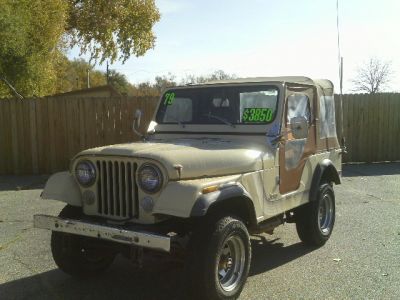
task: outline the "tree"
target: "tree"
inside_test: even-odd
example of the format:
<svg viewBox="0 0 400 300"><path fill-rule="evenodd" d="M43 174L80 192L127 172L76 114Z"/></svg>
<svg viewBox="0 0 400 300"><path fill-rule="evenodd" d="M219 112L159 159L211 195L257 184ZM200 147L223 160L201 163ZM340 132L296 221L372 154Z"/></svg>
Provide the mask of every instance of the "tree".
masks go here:
<svg viewBox="0 0 400 300"><path fill-rule="evenodd" d="M158 96L162 93L165 88L177 86L176 76L171 73L166 74L168 75L156 76L154 79L154 84L148 81L139 83L135 85L130 85L128 93L131 95L141 96L145 95L150 96ZM211 81L218 80L233 79L237 77L233 74L228 74L221 70L218 70L208 75L204 75L198 76L192 74L188 75L180 81L180 85L193 84L198 84Z"/></svg>
<svg viewBox="0 0 400 300"><path fill-rule="evenodd" d="M94 87L109 84L111 85L122 94L128 94L131 88L131 84L128 81L125 75L114 70L109 70L108 83L107 82L107 73L94 69L94 66L82 59L77 59L70 61L65 57L58 67L57 80L57 93L61 93L80 89L87 88L87 80L88 72L89 70L90 87Z"/></svg>
<svg viewBox="0 0 400 300"><path fill-rule="evenodd" d="M220 80L224 80L235 79L237 75L225 73L223 70L218 70L209 75L209 80L211 81Z"/></svg>
<svg viewBox="0 0 400 300"><path fill-rule="evenodd" d="M121 93L124 94L128 94L131 85L128 81L125 75L120 73L115 70L110 70L109 75L109 80L108 84L112 85L113 87Z"/></svg>
<svg viewBox="0 0 400 300"><path fill-rule="evenodd" d="M86 88L87 86L87 73L89 69L90 87L94 87L104 85L106 84L106 73L94 69L94 66L82 59L77 59L70 61L65 55L60 61L57 66L56 93L61 93L79 89Z"/></svg>
<svg viewBox="0 0 400 300"><path fill-rule="evenodd" d="M109 58L112 62L118 59L125 61L132 55L140 56L144 55L147 50L153 48L155 44L155 37L152 31L152 27L159 20L160 16L159 12L155 4L154 0L116 0L112 1L106 0L68 0L69 6L66 31L70 38L70 47L78 45L83 53L89 52L92 59L103 61Z"/></svg>
<svg viewBox="0 0 400 300"><path fill-rule="evenodd" d="M157 76L155 78L155 82L154 87L160 94L165 88L169 87L173 87L177 85L176 81L175 80L176 76L170 73L167 74L169 75Z"/></svg>
<svg viewBox="0 0 400 300"><path fill-rule="evenodd" d="M0 97L7 97L12 95L10 86L15 87L23 96L42 95L50 94L58 91L56 69L65 65L65 50L70 47L79 46L82 53L89 53L91 59L95 62L102 62L107 59L114 61L118 59L125 61L132 55L140 56L155 45L155 37L151 29L161 16L153 0L47 0L0 0Z"/></svg>
<svg viewBox="0 0 400 300"><path fill-rule="evenodd" d="M227 73L222 70L217 70L212 73L208 75L194 76L196 75L188 75L182 80L182 84L197 84L204 83L209 81L224 80L233 79L237 78L236 75Z"/></svg>
<svg viewBox="0 0 400 300"><path fill-rule="evenodd" d="M130 88L128 93L131 95L136 96L159 96L160 94L160 92L155 88L153 84L152 84L148 81L144 81L146 82L142 82L136 85L132 85Z"/></svg>
<svg viewBox="0 0 400 300"><path fill-rule="evenodd" d="M50 93L54 91L55 73L55 66L60 59L61 37L64 31L65 23L65 17L64 12L67 6L63 0L22 0L18 1L8 0L0 0L0 97L8 97L13 95L9 86L13 86L19 93L25 96L40 95ZM4 83L9 81L9 85Z"/></svg>
<svg viewBox="0 0 400 300"><path fill-rule="evenodd" d="M386 87L390 80L390 75L392 74L390 62L385 62L376 58L371 58L365 65L357 70L357 74L355 79L353 79L354 91L365 92L372 94L380 92Z"/></svg>

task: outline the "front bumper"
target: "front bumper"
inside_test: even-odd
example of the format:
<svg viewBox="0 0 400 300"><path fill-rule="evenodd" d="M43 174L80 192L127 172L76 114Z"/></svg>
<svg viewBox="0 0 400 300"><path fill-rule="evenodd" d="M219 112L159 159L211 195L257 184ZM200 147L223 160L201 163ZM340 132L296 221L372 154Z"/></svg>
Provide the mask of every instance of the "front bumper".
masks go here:
<svg viewBox="0 0 400 300"><path fill-rule="evenodd" d="M104 225L90 222L63 218L46 215L34 215L34 227L37 228L46 229L59 232L63 232L83 236L102 239L119 243L127 244L166 252L170 252L171 248L171 237L166 235L162 235L154 233L133 230L124 228L120 226Z"/></svg>

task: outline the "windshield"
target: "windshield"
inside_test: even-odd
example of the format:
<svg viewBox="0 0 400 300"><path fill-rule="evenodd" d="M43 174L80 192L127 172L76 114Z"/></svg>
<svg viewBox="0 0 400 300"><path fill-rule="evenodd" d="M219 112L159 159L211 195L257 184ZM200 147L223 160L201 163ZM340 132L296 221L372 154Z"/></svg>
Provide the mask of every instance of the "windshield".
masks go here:
<svg viewBox="0 0 400 300"><path fill-rule="evenodd" d="M209 87L201 88L171 89L164 93L163 97L156 116L156 122L160 124L223 124L232 126L242 124L266 124L270 123L274 120L276 113L278 101L278 88L271 86L236 86L234 87Z"/></svg>

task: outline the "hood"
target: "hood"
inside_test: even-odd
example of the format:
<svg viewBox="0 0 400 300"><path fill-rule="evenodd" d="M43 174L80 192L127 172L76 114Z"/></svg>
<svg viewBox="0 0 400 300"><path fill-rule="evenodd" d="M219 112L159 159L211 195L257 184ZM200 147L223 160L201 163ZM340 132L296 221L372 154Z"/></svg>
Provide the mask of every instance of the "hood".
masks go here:
<svg viewBox="0 0 400 300"><path fill-rule="evenodd" d="M120 156L154 160L162 164L165 168L168 174L169 179L173 180L195 178L218 176L243 173L259 170L263 168L263 161L264 159L264 168L267 168L265 162L270 160L273 165L272 156L267 147L257 144L252 144L247 141L205 138L198 139L190 138L182 138L178 139L163 139L141 142L112 145L95 148L83 151L78 156L88 155L105 156ZM181 174L173 167L177 165L182 166Z"/></svg>

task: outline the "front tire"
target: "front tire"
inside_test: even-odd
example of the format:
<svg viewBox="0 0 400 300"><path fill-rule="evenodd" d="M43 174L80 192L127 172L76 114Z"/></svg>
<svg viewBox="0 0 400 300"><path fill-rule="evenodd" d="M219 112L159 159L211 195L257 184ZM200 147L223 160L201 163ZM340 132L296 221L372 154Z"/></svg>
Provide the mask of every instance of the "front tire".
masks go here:
<svg viewBox="0 0 400 300"><path fill-rule="evenodd" d="M297 212L296 221L296 227L299 238L307 245L319 247L325 244L330 237L332 233L335 221L335 197L333 189L330 184L323 184L319 187L319 191L316 200L300 207Z"/></svg>
<svg viewBox="0 0 400 300"><path fill-rule="evenodd" d="M79 277L84 277L98 274L106 270L112 263L115 257L115 253L102 245L102 241L92 238L60 232L53 231L51 237L51 249L54 261L59 268L66 273L72 276ZM79 219L82 214L80 208L74 207L67 205L58 216L64 218Z"/></svg>
<svg viewBox="0 0 400 300"><path fill-rule="evenodd" d="M233 217L223 217L209 226L194 234L190 243L189 255L186 264L186 270L190 272L187 276L191 281L190 287L192 296L197 299L234 299L238 298L244 286L248 276L251 258L251 247L249 234L245 225L239 220Z"/></svg>

